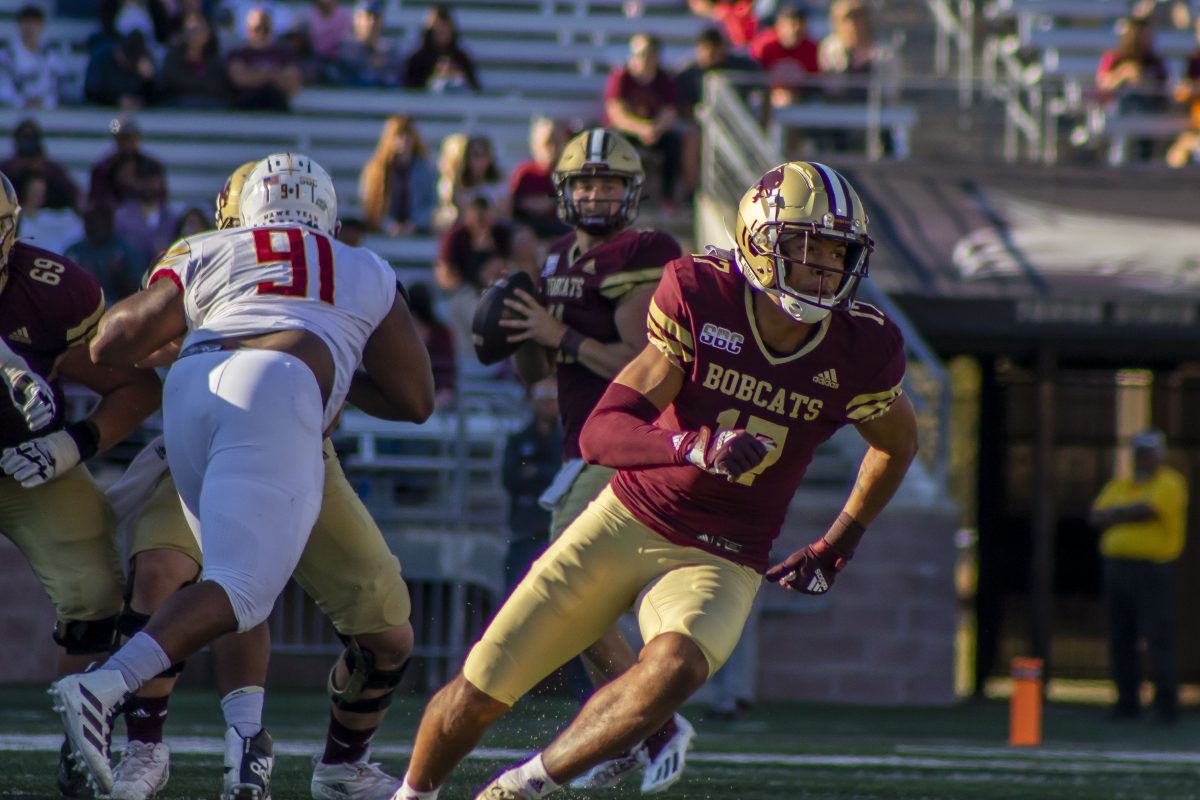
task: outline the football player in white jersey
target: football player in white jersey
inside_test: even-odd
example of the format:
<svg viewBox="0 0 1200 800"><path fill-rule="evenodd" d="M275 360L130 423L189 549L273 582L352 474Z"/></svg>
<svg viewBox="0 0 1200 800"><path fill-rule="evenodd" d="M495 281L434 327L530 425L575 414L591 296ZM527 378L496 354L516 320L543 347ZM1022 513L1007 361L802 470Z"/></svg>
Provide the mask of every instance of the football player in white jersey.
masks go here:
<svg viewBox="0 0 1200 800"><path fill-rule="evenodd" d="M323 168L302 154L268 155L250 174L241 201L242 228L196 235L174 245L152 270L148 288L113 307L103 319L90 351L97 364L136 364L185 333L181 354L168 373L164 394L164 432L169 464L190 525L201 541L205 563L200 582L178 591L152 615L150 621L98 670L61 679L51 689L73 749L102 794L114 786L107 742L113 712L141 685L221 635L253 628L265 619L297 563L319 511L323 489L322 438L346 398L367 413L386 418L423 421L433 410L430 364L403 299L398 297L394 271L370 251L336 242L337 206L333 183ZM226 752L242 754L227 777L223 797L232 800L267 800L273 757L265 730L248 737L233 727L226 735ZM261 694L244 696L245 707L261 707Z"/></svg>

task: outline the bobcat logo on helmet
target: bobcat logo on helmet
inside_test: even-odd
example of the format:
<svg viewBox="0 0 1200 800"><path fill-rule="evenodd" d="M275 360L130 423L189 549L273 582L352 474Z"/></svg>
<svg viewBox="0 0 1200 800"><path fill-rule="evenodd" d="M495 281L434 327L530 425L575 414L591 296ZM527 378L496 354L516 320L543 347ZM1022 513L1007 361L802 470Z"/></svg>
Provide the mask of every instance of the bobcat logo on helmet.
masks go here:
<svg viewBox="0 0 1200 800"><path fill-rule="evenodd" d="M743 196L738 207L734 239L736 265L751 285L764 293L787 314L799 322L814 323L823 320L833 309L846 306L853 298L861 279L867 276L869 256L875 245L868 235L868 218L857 192L841 174L823 164L799 161L782 164L767 172ZM847 249L841 268L819 265L786 256L781 248L782 242L796 236L835 240ZM788 270L793 265L820 273L822 280L829 278L832 291L815 294L797 291L787 284Z"/></svg>
<svg viewBox="0 0 1200 800"><path fill-rule="evenodd" d="M16 241L18 222L21 209L16 192L8 177L0 172L0 292L5 286L8 279L8 269L7 265L9 254Z"/></svg>
<svg viewBox="0 0 1200 800"><path fill-rule="evenodd" d="M246 178L239 201L241 225L249 227L295 223L310 227L332 236L336 235L338 224L336 192L330 175L317 163L303 154L284 152L269 155L257 164Z"/></svg>
<svg viewBox="0 0 1200 800"><path fill-rule="evenodd" d="M565 223L593 235L604 236L630 225L638 215L640 195L645 175L641 160L635 148L621 134L602 128L593 128L576 135L566 144L553 173L553 178L558 204L558 215ZM573 194L573 180L584 177L616 177L625 181L625 191L621 199L607 202L610 207L607 211L596 210L602 201L588 201L593 210L583 214Z"/></svg>
<svg viewBox="0 0 1200 800"><path fill-rule="evenodd" d="M214 222L217 229L225 229L237 227L241 224L240 215L240 199L247 178L259 162L253 161L241 165L233 171L227 179L217 199L214 214Z"/></svg>

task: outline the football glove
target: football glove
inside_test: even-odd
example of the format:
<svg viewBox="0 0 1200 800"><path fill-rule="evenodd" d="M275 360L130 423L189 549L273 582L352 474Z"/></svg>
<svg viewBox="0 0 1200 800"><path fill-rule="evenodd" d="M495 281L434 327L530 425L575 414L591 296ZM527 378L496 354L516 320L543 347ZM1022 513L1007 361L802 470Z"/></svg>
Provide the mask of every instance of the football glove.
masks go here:
<svg viewBox="0 0 1200 800"><path fill-rule="evenodd" d="M733 481L759 465L776 444L768 437L749 433L744 429L733 429L720 431L715 434L707 427L702 427L699 431L682 434L676 443L676 448L682 459L712 474L723 476Z"/></svg>
<svg viewBox="0 0 1200 800"><path fill-rule="evenodd" d="M0 469L19 482L25 488L32 488L41 485L70 470L80 462L80 450L74 438L64 429L45 436L36 438L12 447L5 448L0 456Z"/></svg>
<svg viewBox="0 0 1200 800"><path fill-rule="evenodd" d="M37 431L49 425L54 417L57 409L53 390L45 379L28 369L23 359L13 353L6 347L1 347L0 356L8 355L0 365L0 376L14 406L22 416L31 431Z"/></svg>
<svg viewBox="0 0 1200 800"><path fill-rule="evenodd" d="M780 563L770 568L764 575L767 580L789 589L812 595L818 595L827 592L833 584L836 576L852 556L838 551L822 537L811 544L797 551Z"/></svg>

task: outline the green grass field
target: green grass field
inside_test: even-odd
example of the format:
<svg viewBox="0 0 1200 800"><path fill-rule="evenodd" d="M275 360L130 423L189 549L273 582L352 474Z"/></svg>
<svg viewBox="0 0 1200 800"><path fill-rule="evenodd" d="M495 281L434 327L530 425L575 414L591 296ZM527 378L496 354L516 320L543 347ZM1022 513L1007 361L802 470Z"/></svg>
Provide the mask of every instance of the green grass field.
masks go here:
<svg viewBox="0 0 1200 800"><path fill-rule="evenodd" d="M1047 707L1044 748L1014 750L1007 747L1007 706L999 702L932 709L904 709L782 704L759 705L738 722L700 722L686 776L664 798L760 800L946 800L968 798L983 800L1171 800L1200 799L1200 718L1188 713L1175 728L1106 723L1100 706L1054 705ZM56 798L53 781L58 724L41 687L0 688L0 798ZM184 752L173 755L171 784L161 796L165 800L215 798L220 782L219 737L224 730L215 699L207 693L180 692L172 702L168 734ZM520 756L515 751L534 750L568 720L574 706L566 700L536 699L522 704L493 730L482 745L492 751L490 757L469 759L455 772L441 796L446 800L470 799L491 775ZM269 696L266 721L282 753L275 771L275 800L307 799L311 756L319 750L327 711L322 694L279 692ZM375 758L396 774L402 772L423 701L412 696L398 701L377 741ZM636 784L605 792L562 792L558 797L600 797L623 800L638 796ZM698 722L700 708L688 714Z"/></svg>

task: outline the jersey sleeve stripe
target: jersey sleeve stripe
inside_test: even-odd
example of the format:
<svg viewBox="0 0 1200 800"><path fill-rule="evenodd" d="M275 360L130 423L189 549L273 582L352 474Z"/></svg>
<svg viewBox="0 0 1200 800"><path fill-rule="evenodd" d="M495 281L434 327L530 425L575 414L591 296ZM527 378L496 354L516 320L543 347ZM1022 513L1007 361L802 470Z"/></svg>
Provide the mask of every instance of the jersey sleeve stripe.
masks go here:
<svg viewBox="0 0 1200 800"><path fill-rule="evenodd" d="M648 321L651 321L666 334L678 341L689 351L694 351L694 341L690 332L673 319L666 315L652 298L649 308Z"/></svg>
<svg viewBox="0 0 1200 800"><path fill-rule="evenodd" d="M651 332L648 339L673 365L682 370L687 371L685 364L689 364L694 360L694 356L677 341L660 337Z"/></svg>
<svg viewBox="0 0 1200 800"><path fill-rule="evenodd" d="M891 389L883 392L858 395L847 404L847 416L856 423L876 418L884 413L903 393L902 385L899 384Z"/></svg>
<svg viewBox="0 0 1200 800"><path fill-rule="evenodd" d="M625 294L636 286L641 284L659 281L664 271L662 267L651 268L617 273L601 280L599 290L603 296L611 298Z"/></svg>
<svg viewBox="0 0 1200 800"><path fill-rule="evenodd" d="M147 288L159 280L164 279L169 279L175 283L180 292L184 292L179 275L173 270L168 268L161 268L152 273L147 283Z"/></svg>
<svg viewBox="0 0 1200 800"><path fill-rule="evenodd" d="M66 341L68 348L81 344L90 340L95 333L100 319L105 311L105 303L102 295L100 301L96 309L77 325L67 330Z"/></svg>

